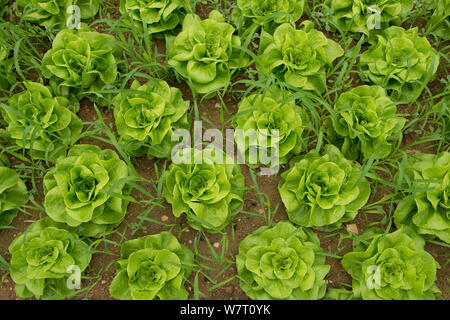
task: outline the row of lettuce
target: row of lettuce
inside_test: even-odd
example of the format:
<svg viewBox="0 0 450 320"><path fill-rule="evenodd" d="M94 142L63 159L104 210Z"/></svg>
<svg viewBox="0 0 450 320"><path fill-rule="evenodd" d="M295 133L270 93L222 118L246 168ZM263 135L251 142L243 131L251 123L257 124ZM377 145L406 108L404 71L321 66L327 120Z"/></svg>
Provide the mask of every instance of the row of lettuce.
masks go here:
<svg viewBox="0 0 450 320"><path fill-rule="evenodd" d="M400 13L413 5L406 1L380 1L380 7L387 6L382 19L387 28L369 38L368 49L361 55L359 65L361 78L370 84L351 89L336 97L326 135L332 143L304 155L309 119L306 110L289 90L277 88L263 94L254 93L242 99L233 126L238 129L280 129L277 138L281 165L295 156L291 168L282 174L279 191L290 220L256 230L241 242L236 262L241 287L252 299L319 299L323 298L402 299L433 299L440 295L435 283L438 264L424 249L425 241L437 238L450 243L449 199L450 177L450 153L411 155L403 171L397 174L399 202L393 217L398 230L392 233L369 229L351 252L343 256L342 265L353 278L352 292L328 290L324 279L330 269L313 229L332 231L353 220L369 199L371 188L356 159L387 158L401 138L406 119L396 111L396 104L414 102L438 70L439 56L417 29L406 30L397 26ZM114 87L119 76L122 51L114 36L83 27L79 30L65 29L58 32L42 61L42 74L49 83L24 82L25 91L12 96L2 110L8 138L20 148L28 150L33 158L44 159L56 165L44 177L44 206L48 217L34 223L10 245L10 271L18 295L25 298L65 298L75 294L67 285L67 270L73 265L84 271L88 266L93 252L88 239L108 235L124 220L130 198L132 176L127 165L114 151L76 143L83 130L82 122L77 115L80 99L87 97L102 105L107 101L97 94L102 90ZM230 82L232 72L252 63L234 27L216 10L203 20L193 13L188 1L169 1L147 8L145 2L121 1L121 12L145 23L149 32L156 33L174 29L179 23L183 26L179 34L166 37L168 62L196 93L208 94L226 87ZM234 23L247 31L262 25L258 55L254 60L261 77L276 77L293 91L300 90L321 94L327 90L327 73L336 59L345 55L340 45L315 29L313 22L305 21L298 27L293 26L305 9L304 1L238 1ZM222 231L241 210L244 200L244 178L238 165L228 161L217 162L216 150L184 149L179 154L192 154L193 164L172 164L164 175L164 196L176 217L185 214L192 228L212 232ZM170 158L173 145L171 137L175 130L190 128L189 102L184 100L180 90L159 79L151 79L144 83L133 81L130 90L123 90L112 99L119 142L129 155ZM111 296L120 299L188 299L185 283L195 265L193 253L168 232L124 242L117 266L117 274L110 287ZM27 200L27 188L16 172L8 167L6 159L2 159L0 194L0 223L9 225ZM67 3L52 2L31 11L28 19L44 26L67 20ZM353 1L327 1L338 13L336 23L341 29L369 34L361 22L364 16L348 18ZM11 86L14 66L8 47L3 47L1 54L2 85ZM100 6L91 6L91 2L72 1L82 8L82 19L92 18ZM261 148L258 137L254 146L236 137L238 147L246 156L252 148ZM19 6L33 9L34 3L18 2ZM263 5L260 10L253 10L254 3Z"/></svg>
<svg viewBox="0 0 450 320"><path fill-rule="evenodd" d="M80 99L87 97L102 105L112 102L120 141L131 155L167 158L174 144L170 139L175 130L189 128L188 116L189 103L183 100L181 92L161 80L149 79L145 84L134 81L130 89L121 89L120 93L110 99L100 93L119 91L114 85L119 78L122 51L114 36L89 29L65 29L58 33L41 61L42 74L50 84L24 82L25 91L13 96L3 110L9 126L7 132L19 146L33 150L33 156L54 160L80 135L81 123L76 114ZM369 84L343 92L329 109L330 119L327 124L327 139L339 147L347 158L367 160L372 154L377 158L387 157L401 138L406 119L397 112L396 104L414 102L436 74L439 64L439 55L425 37L419 36L417 28L407 30L393 25L371 39L367 50L360 57L359 65L361 78ZM185 17L182 31L176 36L167 36L168 63L197 93L208 94L228 86L231 79L231 70L248 66L250 60L243 50L239 50L241 42L240 37L233 35L234 29L218 11L212 11L207 19L203 20L191 13ZM304 21L299 30L289 24L282 24L271 34L261 30L259 55L254 59L261 78L274 76L292 90L320 94L327 90L327 73L336 59L345 53L340 45L315 29L312 22ZM297 106L289 91L275 89L270 92L244 98L240 104L234 127L240 129L279 129L281 165L290 158L304 150L304 140L308 133L305 129L310 121L301 106ZM247 152L250 146L238 141L240 151ZM29 125L36 127L41 127L30 131ZM296 121L297 127L287 124ZM3 52L3 57L8 57L9 52ZM14 73L3 69L9 75ZM7 66L13 65L11 60Z"/></svg>

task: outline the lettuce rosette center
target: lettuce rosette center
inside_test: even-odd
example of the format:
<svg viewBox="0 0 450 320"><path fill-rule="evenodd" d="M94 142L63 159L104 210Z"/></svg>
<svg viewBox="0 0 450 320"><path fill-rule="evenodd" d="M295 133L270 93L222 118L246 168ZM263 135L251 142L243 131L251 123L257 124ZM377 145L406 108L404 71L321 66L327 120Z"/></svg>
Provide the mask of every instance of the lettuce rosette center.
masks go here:
<svg viewBox="0 0 450 320"><path fill-rule="evenodd" d="M2 158L0 158L0 227L8 226L13 220L17 216L19 208L27 203L28 199L27 192L27 188L25 184L15 170L2 166Z"/></svg>
<svg viewBox="0 0 450 320"><path fill-rule="evenodd" d="M112 296L117 299L128 300L151 300L155 299L168 300L185 300L189 296L183 284L191 272L194 259L192 252L185 246L179 243L177 239L171 234L167 232L161 233L127 241L122 245L121 254L121 259L117 263L118 272L111 284L110 291Z"/></svg>

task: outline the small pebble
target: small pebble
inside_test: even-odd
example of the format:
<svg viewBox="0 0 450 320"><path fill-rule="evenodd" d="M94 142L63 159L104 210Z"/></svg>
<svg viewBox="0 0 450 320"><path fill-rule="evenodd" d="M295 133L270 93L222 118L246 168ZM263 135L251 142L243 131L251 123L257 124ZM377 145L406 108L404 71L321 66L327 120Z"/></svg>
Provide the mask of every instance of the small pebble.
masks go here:
<svg viewBox="0 0 450 320"><path fill-rule="evenodd" d="M102 284L106 284L106 280L102 280L101 283Z"/></svg>
<svg viewBox="0 0 450 320"><path fill-rule="evenodd" d="M216 103L215 106L215 108L220 109L221 107L222 106L218 103Z"/></svg>
<svg viewBox="0 0 450 320"><path fill-rule="evenodd" d="M168 216L165 215L161 217L161 221L165 222L168 221Z"/></svg>
<svg viewBox="0 0 450 320"><path fill-rule="evenodd" d="M219 248L220 247L220 243L218 242L216 242L212 245L216 248Z"/></svg>

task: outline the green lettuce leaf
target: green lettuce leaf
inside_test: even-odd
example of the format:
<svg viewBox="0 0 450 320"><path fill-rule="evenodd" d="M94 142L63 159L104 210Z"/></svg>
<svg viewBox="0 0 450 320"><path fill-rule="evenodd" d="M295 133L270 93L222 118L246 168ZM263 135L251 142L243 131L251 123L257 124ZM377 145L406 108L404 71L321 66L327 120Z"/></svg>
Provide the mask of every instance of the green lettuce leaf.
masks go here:
<svg viewBox="0 0 450 320"><path fill-rule="evenodd" d="M233 126L235 129L235 140L240 153L250 165L257 165L261 164L261 158L260 154L262 150L265 155L270 156L278 155L277 164L285 164L294 155L298 155L305 147L305 143L303 139L304 123L308 121L305 110L298 106L294 100L288 100L290 93L280 90L273 90L270 92L252 94L242 99L238 106L238 112L233 122ZM263 163L268 166L272 166L276 163ZM252 159L252 154L256 154L256 159ZM278 133L272 131L278 129Z"/></svg>
<svg viewBox="0 0 450 320"><path fill-rule="evenodd" d="M14 62L12 56L12 51L9 47L7 43L3 39L3 35L0 31L0 36L2 36L2 39L0 39L0 90L5 90L9 88L11 84L15 81L15 73L13 72Z"/></svg>
<svg viewBox="0 0 450 320"><path fill-rule="evenodd" d="M436 37L441 38L447 41L450 39L450 0L425 0L426 6L427 9L432 11L431 18L427 19L427 23L425 27L427 33L434 35Z"/></svg>

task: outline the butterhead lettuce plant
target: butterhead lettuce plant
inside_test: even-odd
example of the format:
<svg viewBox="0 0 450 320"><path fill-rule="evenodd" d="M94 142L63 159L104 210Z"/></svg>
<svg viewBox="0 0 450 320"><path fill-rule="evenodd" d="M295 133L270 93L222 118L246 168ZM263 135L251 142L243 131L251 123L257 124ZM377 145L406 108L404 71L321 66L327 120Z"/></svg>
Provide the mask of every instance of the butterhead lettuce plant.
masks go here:
<svg viewBox="0 0 450 320"><path fill-rule="evenodd" d="M297 227L287 221L282 221L272 226L265 226L258 229L244 239L239 245L239 252L235 259L241 288L251 299L258 300L317 300L322 298L326 291L326 284L324 278L330 270L330 266L325 264L325 257L322 253L318 237L311 231L305 228Z"/></svg>
<svg viewBox="0 0 450 320"><path fill-rule="evenodd" d="M398 204L394 214L394 221L397 227L406 226L412 227L418 234L423 235L427 240L436 237L450 244L450 152L443 152L436 155L432 154L421 153L412 155L407 161L402 174L398 173L397 178L404 192L403 198Z"/></svg>
<svg viewBox="0 0 450 320"><path fill-rule="evenodd" d="M133 20L137 21L139 27L139 24L143 23L147 24L147 31L152 34L172 30L181 24L186 14L193 11L189 0L120 0L120 12L123 14L129 14Z"/></svg>
<svg viewBox="0 0 450 320"><path fill-rule="evenodd" d="M39 83L26 81L23 84L26 90L20 93L13 95L9 100L9 104L8 108L3 108L2 112L5 120L8 124L6 131L15 144L22 148L30 150L32 156L36 158L47 159L53 162L60 156L65 155L67 150L79 137L83 128L82 122L74 112L79 107L63 97L53 95L50 88Z"/></svg>
<svg viewBox="0 0 450 320"><path fill-rule="evenodd" d="M185 246L179 243L177 239L169 232L162 232L159 234L151 235L127 241L121 246L121 257L116 264L117 274L111 283L110 290L111 296L117 299L124 300L187 300L188 293L184 286L185 281L190 274L192 270L194 259L193 253Z"/></svg>
<svg viewBox="0 0 450 320"><path fill-rule="evenodd" d="M261 161L268 162L259 155L263 149L263 154L269 157L275 155L278 157L277 162L281 164L287 163L290 157L298 154L305 148L306 144L303 138L304 127L303 122L307 120L306 112L296 104L295 100L286 100L290 97L287 92L279 90L272 90L272 92L259 93L250 95L242 99L238 106L238 112L232 126L235 128L235 138L238 150L244 158L246 162L252 165L259 165ZM267 165L275 165L271 163L263 163Z"/></svg>
<svg viewBox="0 0 450 320"><path fill-rule="evenodd" d="M414 6L413 0L354 0L326 0L323 4L333 11L332 20L342 31L348 31L362 33L369 35L371 30L384 29L391 25L400 25L406 18Z"/></svg>
<svg viewBox="0 0 450 320"><path fill-rule="evenodd" d="M402 132L406 119L400 115L396 113L396 105L387 95L384 89L379 86L359 86L341 94L334 104L334 111L332 114L332 124L328 130L330 141L339 146L341 151L348 159L357 160L361 157L367 159L373 155L378 158L383 158L388 156L392 151L394 144L401 140Z"/></svg>
<svg viewBox="0 0 450 320"><path fill-rule="evenodd" d="M25 184L18 174L14 170L4 166L3 161L0 161L0 228L3 227L8 226L13 220L17 216L19 208L27 203L28 199L27 193L27 189Z"/></svg>
<svg viewBox="0 0 450 320"><path fill-rule="evenodd" d="M49 79L50 84L56 94L64 96L74 95L79 100L87 96L91 98L98 97L98 91L106 86L110 86L117 80L117 67L121 54L120 48L117 44L116 39L111 35L97 32L90 29L81 29L79 30L68 29L59 31L52 43L52 48L44 56L42 60L42 73L45 78Z"/></svg>
<svg viewBox="0 0 450 320"><path fill-rule="evenodd" d="M79 14L79 17L77 17L80 21L92 18L96 15L103 0L18 0L17 3L23 10L22 18L36 23L42 26L50 28L63 29L67 28L67 23L71 21L75 18L74 15ZM79 8L75 10L74 5Z"/></svg>
<svg viewBox="0 0 450 320"><path fill-rule="evenodd" d="M390 92L390 97L397 101L401 101L409 103L413 101L419 96L423 89L436 73L439 65L439 57L435 49L433 48L425 37L419 37L417 28L406 30L400 27L393 26L383 30L382 34L369 39L370 47L361 55L359 65L361 78L365 81L381 86Z"/></svg>
<svg viewBox="0 0 450 320"><path fill-rule="evenodd" d="M204 94L216 91L224 87L230 82L232 70L246 66L248 62L248 58L244 54L239 48L241 45L241 38L233 34L235 30L230 24L225 22L225 18L218 11L212 10L206 20L201 20L200 17L194 14L187 14L184 20L182 30L176 37L166 37L168 64L174 68L176 72L189 82L194 90L198 93Z"/></svg>
<svg viewBox="0 0 450 320"><path fill-rule="evenodd" d="M77 293L74 284L70 281L69 277L73 274L73 270L79 270L81 274L87 267L91 259L92 253L88 245L80 239L78 235L69 231L47 217L37 221L30 225L24 233L15 238L9 247L9 252L11 253L10 270L11 279L15 282L15 291L18 296L22 298L53 299L61 299L72 296Z"/></svg>
<svg viewBox="0 0 450 320"><path fill-rule="evenodd" d="M435 284L436 276L436 271L439 265L429 253L424 250L424 240L414 236L403 229L387 234L374 232L370 230L361 236L361 241L354 242L354 251L344 255L342 261L343 268L352 276L352 287L354 298L368 300L433 300L437 298L440 292Z"/></svg>
<svg viewBox="0 0 450 320"><path fill-rule="evenodd" d="M276 26L285 23L295 24L301 17L306 9L306 1L302 0L237 0L237 7L233 9L232 18L240 28L237 29L246 29L246 27L251 29L251 25L255 24L263 26L266 31L272 29Z"/></svg>
<svg viewBox="0 0 450 320"><path fill-rule="evenodd" d="M223 229L229 223L233 216L239 212L243 204L244 178L238 164L218 150L210 148L202 150L185 148L176 152L173 158L174 162L170 166L164 177L165 184L163 193L166 199L172 206L172 210L175 217L179 217L182 213L186 213L189 224L195 229L211 232L217 232Z"/></svg>
<svg viewBox="0 0 450 320"><path fill-rule="evenodd" d="M44 188L45 198L44 205L47 213L54 221L66 224L79 234L84 236L97 237L109 232L115 227L121 223L125 216L128 204L127 197L131 189L124 182L129 176L128 168L125 162L121 160L115 152L109 149L103 150L96 146L88 145L75 145L69 151L67 157L58 159L54 168L47 173L44 178Z"/></svg>
<svg viewBox="0 0 450 320"><path fill-rule="evenodd" d="M256 63L257 69L265 76L275 75L275 77L289 85L298 89L314 91L320 93L324 91L326 87L326 72L328 68L332 66L334 60L344 54L343 50L337 42L329 39L321 32L314 29L314 24L310 21L304 21L300 30L287 23L281 25L271 34L263 30L261 34L259 53Z"/></svg>
<svg viewBox="0 0 450 320"><path fill-rule="evenodd" d="M146 155L150 157L169 158L173 147L177 143L171 141L172 135L177 129L188 129L189 125L188 110L190 105L189 101L184 101L180 90L169 86L165 81L152 78L142 86L136 79L132 84L129 92L124 91L118 94L114 99L115 108L114 112L117 130L120 137L120 142L128 153L134 156L139 156Z"/></svg>
<svg viewBox="0 0 450 320"><path fill-rule="evenodd" d="M425 4L427 9L432 11L432 14L427 23L425 27L427 33L429 33L437 37L441 38L445 40L449 40L450 38L449 32L450 28L450 0L425 0Z"/></svg>
<svg viewBox="0 0 450 320"><path fill-rule="evenodd" d="M353 220L361 209L366 203L370 194L370 184L362 175L360 164L353 161L347 160L335 146L330 144L325 146L323 154L319 155L314 150L304 156L299 156L299 160L287 171L281 175L282 179L279 184L278 188L290 221L301 226L333 230L341 227L343 223Z"/></svg>

